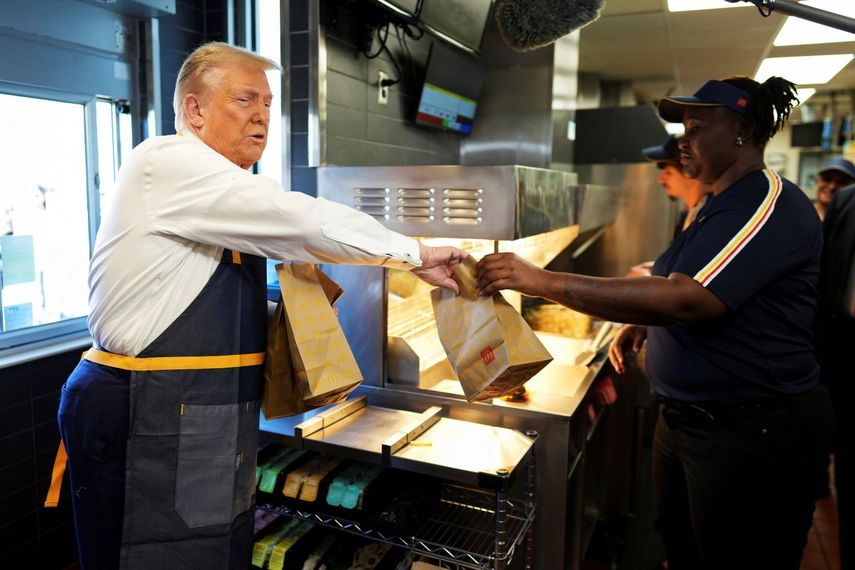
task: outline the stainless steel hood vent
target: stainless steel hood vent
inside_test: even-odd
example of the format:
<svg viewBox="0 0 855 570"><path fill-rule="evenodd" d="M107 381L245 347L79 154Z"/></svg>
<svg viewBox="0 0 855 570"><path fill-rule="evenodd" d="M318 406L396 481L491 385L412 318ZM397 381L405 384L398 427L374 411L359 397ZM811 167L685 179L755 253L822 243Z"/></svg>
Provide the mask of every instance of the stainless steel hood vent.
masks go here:
<svg viewBox="0 0 855 570"><path fill-rule="evenodd" d="M575 173L520 166L400 166L395 167L322 167L318 169L318 195L353 207L375 217L389 228L404 234L416 236L501 240L515 240L578 224L578 190Z"/></svg>

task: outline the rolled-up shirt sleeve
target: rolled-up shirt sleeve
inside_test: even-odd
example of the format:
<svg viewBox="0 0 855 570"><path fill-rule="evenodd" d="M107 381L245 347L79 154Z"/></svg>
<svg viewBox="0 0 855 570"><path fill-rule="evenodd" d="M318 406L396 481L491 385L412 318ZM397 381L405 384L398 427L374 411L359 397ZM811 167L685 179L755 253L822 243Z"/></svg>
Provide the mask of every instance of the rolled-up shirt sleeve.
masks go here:
<svg viewBox="0 0 855 570"><path fill-rule="evenodd" d="M400 269L411 269L421 265L418 242L388 229L372 217L347 206L301 193L285 191L274 179L244 171L193 137L176 137L176 141L150 150L145 161L145 200L153 232L279 260L365 265L379 265Z"/></svg>

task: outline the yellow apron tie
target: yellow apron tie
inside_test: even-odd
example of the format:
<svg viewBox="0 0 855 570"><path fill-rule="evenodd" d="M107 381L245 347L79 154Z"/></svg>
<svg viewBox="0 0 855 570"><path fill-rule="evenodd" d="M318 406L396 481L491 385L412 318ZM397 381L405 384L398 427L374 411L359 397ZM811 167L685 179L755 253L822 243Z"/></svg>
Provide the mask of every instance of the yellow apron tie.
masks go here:
<svg viewBox="0 0 855 570"><path fill-rule="evenodd" d="M47 508L53 508L57 507L64 473L66 469L67 459L66 449L61 438L58 448L52 472L51 482L44 505Z"/></svg>
<svg viewBox="0 0 855 570"><path fill-rule="evenodd" d="M126 370L139 371L172 370L191 370L231 368L260 365L264 363L265 352L241 354L210 356L153 357L147 358L130 357L107 352L94 348L83 353L81 357L95 363ZM58 448L53 469L51 483L44 505L47 508L57 507L58 503L62 481L67 462L67 455L64 443L61 438Z"/></svg>
<svg viewBox="0 0 855 570"><path fill-rule="evenodd" d="M190 370L233 368L260 365L264 363L265 352L211 356L185 356L140 358L120 355L93 348L85 353L84 358L92 362L115 368L134 371Z"/></svg>

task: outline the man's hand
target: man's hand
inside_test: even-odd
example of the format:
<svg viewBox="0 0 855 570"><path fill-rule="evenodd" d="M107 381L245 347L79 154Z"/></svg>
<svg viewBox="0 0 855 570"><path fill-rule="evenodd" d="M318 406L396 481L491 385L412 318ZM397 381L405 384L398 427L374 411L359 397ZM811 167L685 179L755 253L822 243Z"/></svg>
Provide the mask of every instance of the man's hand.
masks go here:
<svg viewBox="0 0 855 570"><path fill-rule="evenodd" d="M497 253L486 256L477 264L476 275L478 282L479 293L483 296L489 296L502 289L511 289L529 296L543 296L543 277L547 272L513 253Z"/></svg>
<svg viewBox="0 0 855 570"><path fill-rule="evenodd" d="M459 284L452 278L456 266L468 256L466 252L457 248L448 246L436 247L431 247L420 243L419 246L422 263L421 267L415 268L410 271L428 284L445 287L459 294Z"/></svg>
<svg viewBox="0 0 855 570"><path fill-rule="evenodd" d="M615 336L610 345L608 353L610 361L616 372L622 374L626 371L624 359L626 352L631 349L633 353L638 353L647 337L647 327L638 325L625 325Z"/></svg>

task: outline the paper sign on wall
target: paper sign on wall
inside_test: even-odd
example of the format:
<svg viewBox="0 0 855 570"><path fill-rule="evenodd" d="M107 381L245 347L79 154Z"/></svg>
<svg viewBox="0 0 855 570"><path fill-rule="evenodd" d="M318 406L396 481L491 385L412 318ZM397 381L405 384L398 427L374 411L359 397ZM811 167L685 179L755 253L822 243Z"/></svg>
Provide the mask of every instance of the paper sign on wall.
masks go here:
<svg viewBox="0 0 855 570"><path fill-rule="evenodd" d="M3 281L3 287L7 286L35 281L35 267L33 241L33 235L16 236L0 236L0 261L2 261Z"/></svg>
<svg viewBox="0 0 855 570"><path fill-rule="evenodd" d="M3 331L10 331L33 326L33 314L32 303L22 303L3 307Z"/></svg>

